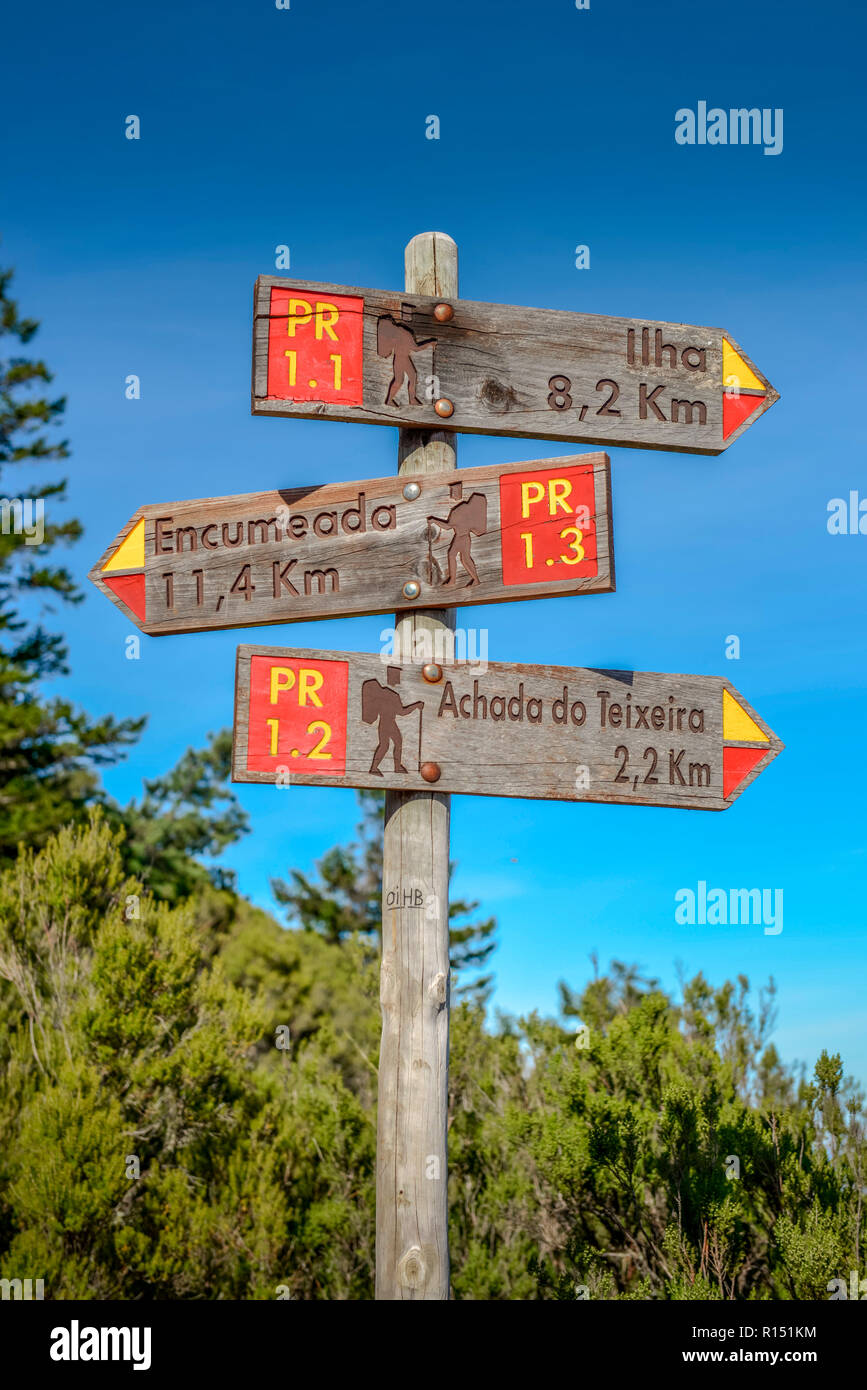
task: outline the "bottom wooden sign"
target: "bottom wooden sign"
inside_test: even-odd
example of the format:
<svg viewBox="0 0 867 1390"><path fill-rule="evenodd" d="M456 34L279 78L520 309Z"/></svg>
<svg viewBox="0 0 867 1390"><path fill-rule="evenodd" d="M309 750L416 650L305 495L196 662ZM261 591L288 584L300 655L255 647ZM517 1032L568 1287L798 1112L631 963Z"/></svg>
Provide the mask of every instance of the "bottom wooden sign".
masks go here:
<svg viewBox="0 0 867 1390"><path fill-rule="evenodd" d="M379 788L719 810L726 809L783 748L783 744L726 679L718 677L443 660L411 665L381 655L243 645L237 651L233 768L233 781Z"/></svg>

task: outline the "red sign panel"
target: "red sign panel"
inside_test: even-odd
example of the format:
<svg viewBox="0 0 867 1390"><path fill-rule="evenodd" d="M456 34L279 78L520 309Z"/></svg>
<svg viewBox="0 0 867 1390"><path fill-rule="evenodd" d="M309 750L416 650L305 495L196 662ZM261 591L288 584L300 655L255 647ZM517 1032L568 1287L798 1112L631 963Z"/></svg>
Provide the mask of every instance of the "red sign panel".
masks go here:
<svg viewBox="0 0 867 1390"><path fill-rule="evenodd" d="M310 401L355 406L363 405L362 348L363 298L333 295L326 297L306 291L271 287L268 359L268 398L301 402Z"/></svg>
<svg viewBox="0 0 867 1390"><path fill-rule="evenodd" d="M598 573L593 469L583 466L505 474L500 479L503 581L504 585L532 583L545 580L595 577Z"/></svg>
<svg viewBox="0 0 867 1390"><path fill-rule="evenodd" d="M247 770L280 774L280 769L298 773L343 776L346 769L348 686L349 663L342 661L255 655L251 660L248 755Z"/></svg>

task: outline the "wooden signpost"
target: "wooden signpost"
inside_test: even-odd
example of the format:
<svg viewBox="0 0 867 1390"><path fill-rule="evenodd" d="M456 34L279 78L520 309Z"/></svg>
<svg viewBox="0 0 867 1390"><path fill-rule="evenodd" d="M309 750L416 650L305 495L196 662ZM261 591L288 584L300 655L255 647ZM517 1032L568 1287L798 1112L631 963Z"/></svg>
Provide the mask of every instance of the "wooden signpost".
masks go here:
<svg viewBox="0 0 867 1390"><path fill-rule="evenodd" d="M404 663L371 654L245 646L237 650L233 781L422 790L427 786L451 793L715 810L726 810L783 748L778 738L725 678L498 663Z"/></svg>
<svg viewBox="0 0 867 1390"><path fill-rule="evenodd" d="M384 811L381 912L380 1000L382 1019L377 1095L375 1298L380 1301L448 1300L450 1287L448 1232L448 1155L450 984L450 796L438 791L410 791L386 790ZM406 291L425 294L458 294L457 244L445 234L429 233L414 237L405 248ZM457 468L456 435L443 432L401 429L398 438L398 474L409 480ZM450 637L454 624L454 609L414 609L396 614L396 633L401 650L414 649L419 639L434 646ZM412 876L414 907L390 898L386 885ZM419 887L425 902L418 906L414 887Z"/></svg>
<svg viewBox="0 0 867 1390"><path fill-rule="evenodd" d="M435 604L439 607L610 591L614 588L609 462L605 453L412 476L386 478L141 507L117 535L90 574L92 580L144 633L158 635L374 613L394 608Z"/></svg>
<svg viewBox="0 0 867 1390"><path fill-rule="evenodd" d="M727 330L667 322L607 317L461 300L453 295L380 290L262 276L255 288L252 413L380 424L708 454L722 453L777 400L779 395Z"/></svg>
<svg viewBox="0 0 867 1390"><path fill-rule="evenodd" d="M233 768L234 782L384 789L381 999L383 1026L378 1072L376 1256L376 1299L439 1300L449 1298L447 1157L449 1008L449 822L451 793L714 810L726 810L784 746L726 678L467 661L454 638L454 609L460 605L614 590L609 461L603 453L456 471L457 431L712 454L726 450L779 396L727 331L718 329L472 302L458 298L457 247L444 233L414 237L406 249L406 290L390 292L265 276L255 290L252 410L257 413L399 426L398 477L146 506L128 520L89 577L145 633L160 635L396 610L393 650L383 655L244 645L237 652Z"/></svg>

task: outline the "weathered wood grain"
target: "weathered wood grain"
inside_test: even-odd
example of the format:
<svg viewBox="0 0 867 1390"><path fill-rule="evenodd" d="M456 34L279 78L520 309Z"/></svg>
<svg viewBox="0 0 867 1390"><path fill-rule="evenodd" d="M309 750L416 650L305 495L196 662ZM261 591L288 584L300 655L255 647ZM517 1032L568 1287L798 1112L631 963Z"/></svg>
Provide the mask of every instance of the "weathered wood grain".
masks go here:
<svg viewBox="0 0 867 1390"><path fill-rule="evenodd" d="M381 993L382 1029L378 1080L376 1236L376 1299L441 1301L449 1298L448 1199L447 1152L450 976L449 931L450 796L429 791L386 791L383 857ZM398 453L399 483L418 482L425 498L436 492L432 478L457 479L456 435L437 431L400 430ZM450 237L430 232L413 238L405 249L406 289L423 293L458 294L458 249ZM397 645L413 651L420 638L433 645L452 636L455 611L429 608L395 614Z"/></svg>
<svg viewBox="0 0 867 1390"><path fill-rule="evenodd" d="M426 783L419 767L432 763L438 766L437 792L716 810L726 809L782 749L783 744L724 677L491 663L460 662L443 666L441 679L431 685L418 666L368 654L241 646L238 651L233 780L273 783L277 766L286 764L289 781L305 784L424 790ZM346 670L348 694L334 714L335 750L338 727L345 728L345 768L337 774L286 756L283 744L279 756L254 768L248 757L251 724L250 661L257 654L275 662L299 660L323 672L327 689L338 666ZM388 666L401 669L394 686L404 707L421 700L424 709L394 718L401 735L404 773L394 769L390 748L377 771L371 771L382 725L362 721L362 687L368 679L386 685ZM755 747L761 758L730 795L723 795L723 748ZM755 740L723 736L723 691L728 691L761 731ZM252 711L252 728L262 722L261 701Z"/></svg>
<svg viewBox="0 0 867 1390"><path fill-rule="evenodd" d="M614 590L614 574L609 462L606 454L580 455L446 472L444 450L453 450L454 435L442 434L421 446L418 433L409 432L401 476L232 496L153 504L140 508L112 541L89 574L92 581L135 624L152 636L384 612L392 608L450 607ZM106 581L130 570L103 572L118 546L143 518L146 620L142 620ZM467 538L467 553L477 572L477 583L459 557L450 579L448 554L456 531L428 519L447 520L458 499L450 495L457 482L464 499L481 494L486 502L486 530ZM582 525L582 548L596 556L573 566L572 535L560 536L576 518L543 478L552 471L568 481L573 501L589 496L590 527ZM544 477L533 486L529 521L501 516L501 495L507 487L513 499L523 480ZM526 570L526 546L519 533L536 535L532 571ZM420 588L412 604L403 594L404 583L415 580ZM419 484L420 497L408 501L403 491L408 481ZM549 567L544 561L545 551L568 557ZM436 473L422 472L418 460L436 465ZM503 537L511 562L504 573ZM530 582L513 582L525 569Z"/></svg>
<svg viewBox="0 0 867 1390"><path fill-rule="evenodd" d="M253 413L529 437L605 446L618 445L715 455L725 450L777 400L779 395L726 330L655 320L637 320L469 301L435 292L425 295L262 276L255 292ZM739 387L723 381L723 338L742 358L759 383L739 390L759 401L750 417L723 438L723 394ZM417 402L410 399L411 381L402 378L392 390L394 360L378 337L380 324L399 323L407 356L418 375ZM357 390L344 371L340 389L335 391L326 346L348 360L357 352ZM327 340L324 308L317 321L315 306L333 303L335 298L356 306L341 308ZM305 312L297 304L290 320L288 294L311 307L310 323L299 323ZM435 400L450 401L454 411L446 420L436 417ZM311 389L303 363L316 359L317 386ZM295 386L287 383L286 352L294 352ZM454 315L443 323L433 313L444 302Z"/></svg>

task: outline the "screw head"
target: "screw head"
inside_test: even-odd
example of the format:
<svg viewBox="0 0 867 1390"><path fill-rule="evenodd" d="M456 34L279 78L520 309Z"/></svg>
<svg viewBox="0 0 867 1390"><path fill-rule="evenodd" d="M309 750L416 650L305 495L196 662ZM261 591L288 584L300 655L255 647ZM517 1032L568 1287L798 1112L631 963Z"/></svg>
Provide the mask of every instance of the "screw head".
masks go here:
<svg viewBox="0 0 867 1390"><path fill-rule="evenodd" d="M420 485L416 482L410 482L405 485L403 489L403 497L407 500L415 500L420 496L421 490Z"/></svg>
<svg viewBox="0 0 867 1390"><path fill-rule="evenodd" d="M402 587L402 595L408 599L415 599L419 597L420 591L420 586L418 582L414 580L407 580Z"/></svg>
<svg viewBox="0 0 867 1390"><path fill-rule="evenodd" d="M429 783L434 783L439 780L441 773L441 769L438 763L431 761L426 761L421 765L420 774L425 781Z"/></svg>
<svg viewBox="0 0 867 1390"><path fill-rule="evenodd" d="M422 666L422 675L424 680L429 683L438 683L442 678L443 673L441 665L435 663L427 663Z"/></svg>
<svg viewBox="0 0 867 1390"><path fill-rule="evenodd" d="M438 303L434 309L434 317L438 322L443 323L450 321L453 317L454 313L454 309L450 304L444 303Z"/></svg>
<svg viewBox="0 0 867 1390"><path fill-rule="evenodd" d="M449 418L454 412L454 404L447 398L441 398L436 401L434 409L437 415L443 418Z"/></svg>

